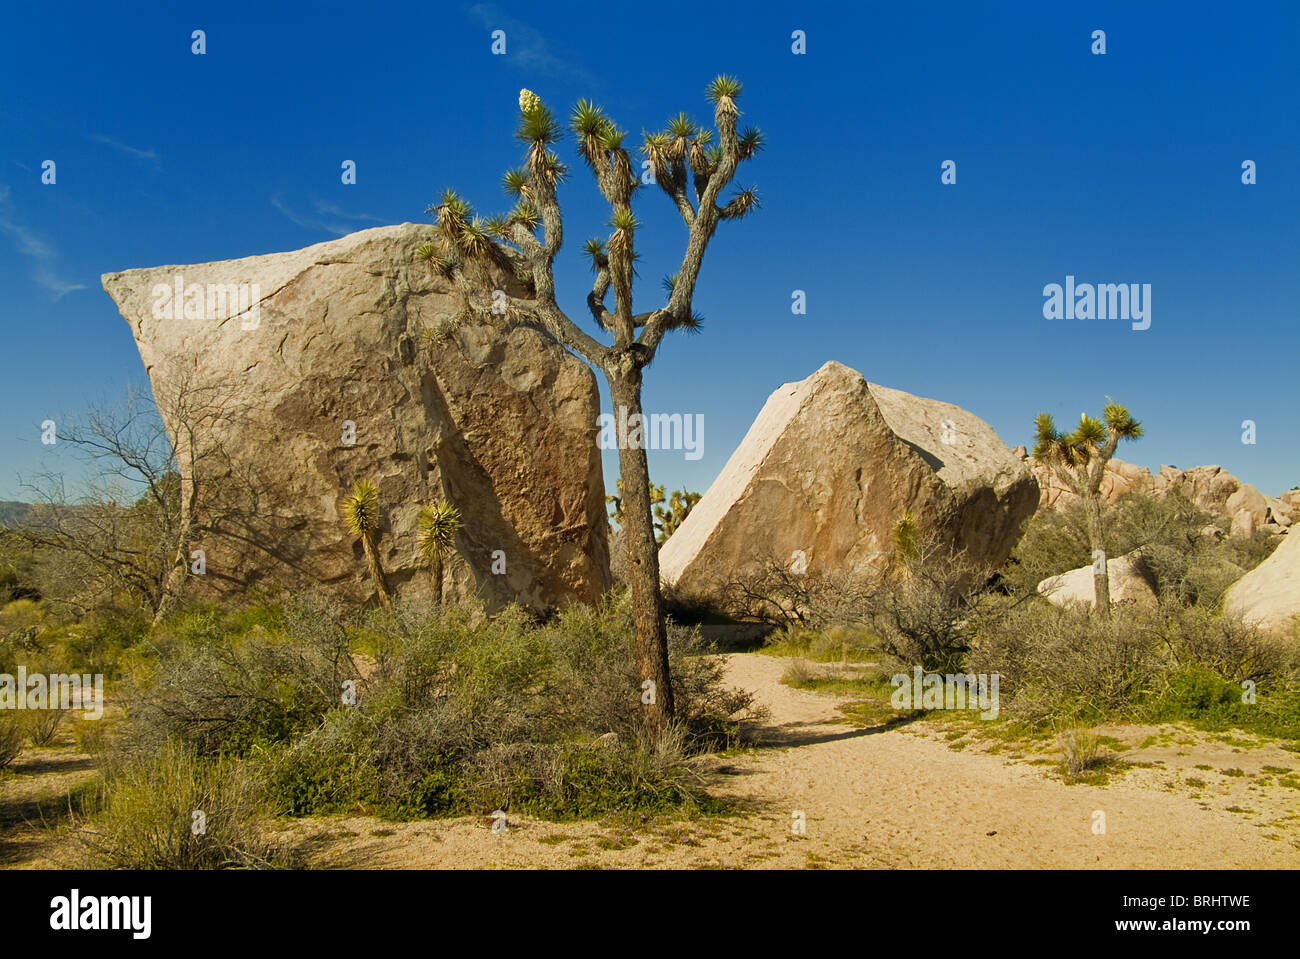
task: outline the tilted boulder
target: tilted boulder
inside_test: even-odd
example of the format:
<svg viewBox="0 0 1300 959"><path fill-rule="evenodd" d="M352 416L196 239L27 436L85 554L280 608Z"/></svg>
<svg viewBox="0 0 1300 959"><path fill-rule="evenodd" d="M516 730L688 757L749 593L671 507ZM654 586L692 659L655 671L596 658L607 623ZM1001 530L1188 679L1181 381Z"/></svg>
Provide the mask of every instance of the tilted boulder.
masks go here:
<svg viewBox="0 0 1300 959"><path fill-rule="evenodd" d="M456 326L460 302L450 282L413 256L419 244L432 240L432 228L408 224L370 229L301 250L213 263L132 270L104 275L102 282L131 328L166 421L178 383L195 388L222 408L201 433L206 455L195 457L200 522L209 527L195 541L207 553L203 585L217 589L318 584L347 601L360 603L374 596L358 540L345 526L340 504L358 478L377 485L384 514L378 549L392 591L400 597L427 597L433 591L427 563L417 552L417 519L421 506L445 496L461 509L463 523L445 579L447 597L480 596L491 609L513 600L538 609L598 598L610 584L601 463L595 437L600 402L591 370L543 333L522 326L505 331L468 320ZM514 295L528 295L515 278L494 268L493 283Z"/></svg>
<svg viewBox="0 0 1300 959"><path fill-rule="evenodd" d="M1157 603L1157 597L1149 574L1138 552L1107 561L1110 600L1113 604L1128 603L1154 607ZM1037 591L1058 606L1079 603L1095 606L1095 582L1093 565L1087 565L1046 579L1038 584Z"/></svg>
<svg viewBox="0 0 1300 959"><path fill-rule="evenodd" d="M1226 612L1237 614L1266 630L1284 631L1291 628L1300 612L1300 533L1293 531L1283 537L1280 544L1269 557L1230 586L1225 595L1224 608Z"/></svg>
<svg viewBox="0 0 1300 959"><path fill-rule="evenodd" d="M829 362L803 381L785 384L773 393L713 484L660 551L661 578L688 592L710 594L772 560L818 572L871 571L891 555L893 526L910 510L920 531L933 531L973 562L1002 564L1017 542L1022 522L1034 512L1040 495L1032 474L983 421L958 407L873 384L840 363Z"/></svg>

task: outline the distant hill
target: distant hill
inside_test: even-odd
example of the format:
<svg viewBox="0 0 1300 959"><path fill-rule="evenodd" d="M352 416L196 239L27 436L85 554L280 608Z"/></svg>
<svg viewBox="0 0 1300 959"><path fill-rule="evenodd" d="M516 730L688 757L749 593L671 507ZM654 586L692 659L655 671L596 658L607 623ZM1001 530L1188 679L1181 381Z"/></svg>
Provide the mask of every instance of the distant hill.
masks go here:
<svg viewBox="0 0 1300 959"><path fill-rule="evenodd" d="M23 524L27 519L32 508L31 504L14 501L0 501L0 527L7 527L12 528Z"/></svg>

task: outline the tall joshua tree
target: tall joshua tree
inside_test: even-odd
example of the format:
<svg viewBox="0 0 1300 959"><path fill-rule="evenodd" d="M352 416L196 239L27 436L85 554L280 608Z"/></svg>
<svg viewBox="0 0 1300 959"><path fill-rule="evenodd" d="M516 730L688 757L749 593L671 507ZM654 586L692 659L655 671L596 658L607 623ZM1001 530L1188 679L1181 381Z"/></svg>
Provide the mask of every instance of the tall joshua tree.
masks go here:
<svg viewBox="0 0 1300 959"><path fill-rule="evenodd" d="M1104 408L1102 421L1083 414L1075 430L1067 435L1059 433L1050 414L1042 412L1035 419L1036 435L1033 456L1048 465L1065 486L1078 496L1084 505L1090 546L1093 556L1095 608L1102 619L1110 618L1110 597L1100 489L1106 465L1113 456L1121 440L1135 440L1142 435L1142 428L1124 406L1108 401Z"/></svg>
<svg viewBox="0 0 1300 959"><path fill-rule="evenodd" d="M435 604L442 605L445 557L454 549L454 537L462 525L460 510L444 498L434 504L422 507L417 522L417 546L420 552L430 563L432 585Z"/></svg>
<svg viewBox="0 0 1300 959"><path fill-rule="evenodd" d="M740 164L754 156L764 142L758 129L736 130L741 83L722 74L705 91L713 107L713 129L701 126L682 112L661 131L644 133L639 150L647 160L639 177L625 142L627 135L598 105L580 99L568 118L578 152L611 210L608 237L587 240L584 249L596 278L586 300L593 322L611 343L601 342L584 331L557 305L553 267L564 237L557 187L568 171L552 148L562 137L561 124L536 94L521 90L516 137L526 145L524 164L504 174L504 189L519 201L508 214L484 219L475 216L469 204L450 190L430 212L436 214L440 244L424 244L417 254L458 285L466 313L539 328L601 372L608 381L616 418L631 439L619 443L628 564L638 667L647 732L658 737L672 720L673 706L646 453L641 434L643 372L668 332L699 329L701 321L691 306L705 251L720 222L741 219L758 207L757 193L747 188L721 201ZM637 223L631 200L642 184L656 183L676 209L686 229L685 249L676 273L666 280L667 301L651 311L633 311ZM527 298L512 298L500 290L484 290L481 279L492 265L513 274L527 288ZM612 309L606 302L611 289L615 300Z"/></svg>
<svg viewBox="0 0 1300 959"><path fill-rule="evenodd" d="M381 514L378 490L373 483L363 478L354 483L353 489L343 502L343 514L349 530L360 538L371 579L374 584L381 604L387 609L391 608L391 602L377 548L377 541L381 525Z"/></svg>

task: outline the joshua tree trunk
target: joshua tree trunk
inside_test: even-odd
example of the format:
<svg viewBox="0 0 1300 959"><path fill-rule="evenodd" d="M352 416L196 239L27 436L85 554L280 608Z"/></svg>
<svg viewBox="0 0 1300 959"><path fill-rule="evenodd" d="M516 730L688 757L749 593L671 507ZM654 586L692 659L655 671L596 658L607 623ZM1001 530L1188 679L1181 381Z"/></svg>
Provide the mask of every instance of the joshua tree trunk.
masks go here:
<svg viewBox="0 0 1300 959"><path fill-rule="evenodd" d="M642 691L642 709L646 710L647 728L657 739L666 729L674 713L672 686L669 680L667 640L659 586L659 562L650 502L648 465L644 442L624 449L621 440L633 416L641 417L642 369L634 367L629 371L607 375L620 438L619 463L624 498L623 507L624 538L627 550L627 576L631 592L637 668L641 681L649 680L655 685Z"/></svg>
<svg viewBox="0 0 1300 959"><path fill-rule="evenodd" d="M384 574L377 553L377 549L370 535L366 533L361 539L370 577L374 584L381 604L386 609L391 609L391 603Z"/></svg>
<svg viewBox="0 0 1300 959"><path fill-rule="evenodd" d="M431 560L431 574L433 598L435 606L442 606L443 597L444 561L440 554L434 556Z"/></svg>
<svg viewBox="0 0 1300 959"><path fill-rule="evenodd" d="M1099 494L1092 493L1084 498L1087 519L1089 542L1093 554L1094 590L1095 608L1100 619L1109 619L1111 611L1108 570L1108 557L1105 552L1102 513L1102 502ZM1096 556L1099 551L1101 556Z"/></svg>

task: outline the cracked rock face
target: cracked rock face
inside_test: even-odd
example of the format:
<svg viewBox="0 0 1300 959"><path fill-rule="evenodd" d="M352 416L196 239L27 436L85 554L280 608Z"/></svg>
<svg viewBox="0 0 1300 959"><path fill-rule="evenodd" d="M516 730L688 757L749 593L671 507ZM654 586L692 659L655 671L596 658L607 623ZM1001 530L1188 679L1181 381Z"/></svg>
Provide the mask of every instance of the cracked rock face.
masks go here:
<svg viewBox="0 0 1300 959"><path fill-rule="evenodd" d="M770 558L790 565L801 551L808 571L870 571L891 553L893 524L910 510L920 530L932 530L976 562L1003 563L1018 540L1021 525L1036 509L1040 491L1028 467L1006 447L986 423L959 407L873 384L842 364L830 362L806 379L775 390L715 482L659 553L663 580L691 593L714 594L729 580L753 571Z"/></svg>
<svg viewBox="0 0 1300 959"><path fill-rule="evenodd" d="M221 413L203 434L216 440L191 470L200 479L198 517L207 528L195 540L206 552L207 574L193 586L217 590L318 584L346 601L359 604L374 597L358 539L345 526L340 505L356 479L368 479L378 486L384 516L377 548L393 594L408 599L432 595L428 564L417 552L416 520L421 506L444 496L461 508L463 523L443 585L447 598L480 596L491 610L515 600L538 610L598 598L610 586L607 531L596 429L600 401L591 369L540 331L463 323L442 340L423 335L460 312L451 284L412 257L417 246L432 239L431 227L408 224L367 230L301 250L206 264L131 270L102 276L103 285L128 322L166 420L165 394L178 383L195 384L221 400ZM513 277L495 273L491 279L512 295L526 295Z"/></svg>

